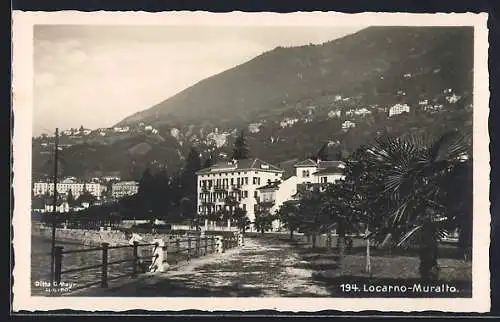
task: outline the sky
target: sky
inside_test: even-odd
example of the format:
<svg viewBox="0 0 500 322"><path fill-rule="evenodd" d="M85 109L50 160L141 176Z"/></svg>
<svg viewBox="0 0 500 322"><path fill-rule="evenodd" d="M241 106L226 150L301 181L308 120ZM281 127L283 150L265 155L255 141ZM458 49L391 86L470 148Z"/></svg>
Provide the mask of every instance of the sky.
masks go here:
<svg viewBox="0 0 500 322"><path fill-rule="evenodd" d="M111 126L133 113L147 109L206 78L243 63L278 46L298 46L310 44L320 44L355 32L361 29L352 27L335 28L323 26L298 27L242 26L109 26L84 25L35 25L34 30L34 90L33 135L53 132L57 126L60 130L82 126L92 129Z"/></svg>

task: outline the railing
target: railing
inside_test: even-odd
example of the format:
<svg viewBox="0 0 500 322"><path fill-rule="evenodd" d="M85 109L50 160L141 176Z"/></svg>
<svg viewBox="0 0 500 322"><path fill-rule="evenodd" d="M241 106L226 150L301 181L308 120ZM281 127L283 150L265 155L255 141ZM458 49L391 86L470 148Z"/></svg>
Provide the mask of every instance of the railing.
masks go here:
<svg viewBox="0 0 500 322"><path fill-rule="evenodd" d="M72 288L73 291L98 285L102 288L107 288L110 281L126 277L136 278L141 273L146 272L145 265L152 259L153 253L153 246L158 248L158 243L140 244L135 241L133 245L109 246L109 243L102 243L100 247L68 250L64 250L64 246L56 246L54 254L55 270L54 279L55 285L60 285L64 274L94 270L100 268L101 270L100 279L89 283ZM162 262L175 265L183 261L190 262L191 259L201 257L218 251L217 236L213 235L212 236L179 238L177 237L170 237L165 246L162 247L163 251L167 251L166 257ZM63 270L64 255L79 253L95 252L102 251L101 262L97 264ZM130 248L134 251L132 258L114 260L109 257L109 250L124 248ZM222 239L221 252L238 246L238 236L234 234L226 234ZM124 263L130 263L132 269L132 273L126 273L111 277L109 275L111 266ZM150 251L146 256L144 251L138 252L141 247L149 247Z"/></svg>

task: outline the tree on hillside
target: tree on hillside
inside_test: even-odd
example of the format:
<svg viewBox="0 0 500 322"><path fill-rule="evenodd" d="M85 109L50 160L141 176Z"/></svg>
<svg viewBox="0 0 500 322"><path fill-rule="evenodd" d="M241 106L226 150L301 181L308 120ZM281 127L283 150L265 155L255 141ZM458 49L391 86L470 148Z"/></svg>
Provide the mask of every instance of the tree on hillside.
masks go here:
<svg viewBox="0 0 500 322"><path fill-rule="evenodd" d="M209 156L205 161L202 167L203 169L211 167L214 163L213 157L214 156L210 155Z"/></svg>
<svg viewBox="0 0 500 322"><path fill-rule="evenodd" d="M93 204L93 203L96 199L96 197L89 192L89 191L84 188L84 191L79 196L76 200L76 204L80 204L87 202L85 203Z"/></svg>
<svg viewBox="0 0 500 322"><path fill-rule="evenodd" d="M317 160L321 160L325 161L328 160L328 143L324 143L315 156Z"/></svg>
<svg viewBox="0 0 500 322"><path fill-rule="evenodd" d="M249 156L249 151L246 140L244 135L244 131L242 130L239 135L236 139L234 143L234 146L232 155L232 159L238 160L247 159Z"/></svg>

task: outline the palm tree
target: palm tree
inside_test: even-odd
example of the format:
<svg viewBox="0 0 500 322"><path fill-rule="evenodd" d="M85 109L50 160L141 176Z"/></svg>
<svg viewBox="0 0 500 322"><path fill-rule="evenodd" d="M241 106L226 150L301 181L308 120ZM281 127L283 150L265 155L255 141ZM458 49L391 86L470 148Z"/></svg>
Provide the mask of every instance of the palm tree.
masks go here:
<svg viewBox="0 0 500 322"><path fill-rule="evenodd" d="M387 236L388 231L396 247L418 247L420 260L420 275L425 280L437 279L439 270L437 262L438 254L438 241L445 236L446 230L453 226L462 217L471 216L468 212L458 213L451 208L447 198L451 192L447 187L456 179L455 169L463 164L464 160L470 153L468 143L469 137L452 132L446 134L435 140L423 137L410 136L397 138L384 137L376 140L376 145L365 150L372 167L383 174L384 180L383 190L378 192L387 199L389 211L383 226L378 229L373 235L380 234ZM461 189L471 190L473 186L466 186Z"/></svg>

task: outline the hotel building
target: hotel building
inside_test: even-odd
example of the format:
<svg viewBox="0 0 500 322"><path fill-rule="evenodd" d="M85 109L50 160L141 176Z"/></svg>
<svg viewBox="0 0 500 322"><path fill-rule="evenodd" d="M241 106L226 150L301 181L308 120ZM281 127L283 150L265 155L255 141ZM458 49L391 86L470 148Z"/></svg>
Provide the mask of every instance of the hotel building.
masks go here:
<svg viewBox="0 0 500 322"><path fill-rule="evenodd" d="M224 208L226 196L234 196L239 203L239 207L245 211L250 221L254 222L257 199L259 195L258 188L270 182L281 181L284 170L257 158L241 160L235 160L228 162L220 162L208 168L202 169L197 172L197 185L198 189L197 208L199 214L207 214L214 213Z"/></svg>

